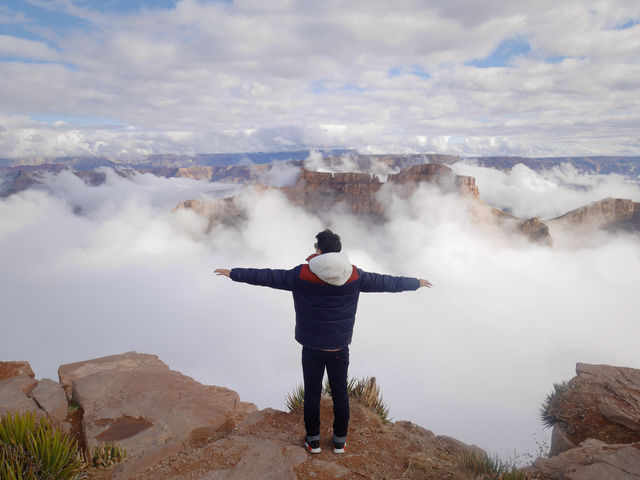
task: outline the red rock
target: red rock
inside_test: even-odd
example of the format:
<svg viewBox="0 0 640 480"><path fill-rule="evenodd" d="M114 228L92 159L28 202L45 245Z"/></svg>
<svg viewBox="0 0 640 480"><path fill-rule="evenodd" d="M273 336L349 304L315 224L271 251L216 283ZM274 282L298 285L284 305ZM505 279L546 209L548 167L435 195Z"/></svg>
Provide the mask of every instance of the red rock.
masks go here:
<svg viewBox="0 0 640 480"><path fill-rule="evenodd" d="M2 380L17 376L28 376L34 379L35 375L28 361L12 361L10 362L0 362L0 380Z"/></svg>

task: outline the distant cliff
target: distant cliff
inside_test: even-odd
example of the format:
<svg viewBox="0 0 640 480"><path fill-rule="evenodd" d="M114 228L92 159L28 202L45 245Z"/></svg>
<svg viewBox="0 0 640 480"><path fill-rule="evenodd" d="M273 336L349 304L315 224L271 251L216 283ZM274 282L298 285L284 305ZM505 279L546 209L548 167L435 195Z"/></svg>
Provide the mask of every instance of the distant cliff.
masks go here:
<svg viewBox="0 0 640 480"><path fill-rule="evenodd" d="M301 169L295 185L279 188L293 205L300 207L322 218L330 215L336 211L377 222L386 222L386 205L382 204L379 194L384 186L392 189L395 195L408 200L421 184L432 184L445 193L453 193L468 199L471 216L479 223L495 224L510 230L518 231L533 242L550 246L552 242L547 225L537 218L523 219L507 214L489 206L478 198L479 191L474 178L455 174L449 167L441 164L422 164L409 166L397 173L388 175L386 182L382 182L377 176L363 173L340 173L318 172ZM188 200L177 205L173 212L183 209L190 209L199 214L207 216L210 228L217 223L234 224L248 217L232 197L218 200Z"/></svg>
<svg viewBox="0 0 640 480"><path fill-rule="evenodd" d="M603 230L616 231L640 232L640 202L636 202L626 199L618 199L609 197L571 211L559 217L550 220L549 223L561 225L567 228L576 228L585 231Z"/></svg>

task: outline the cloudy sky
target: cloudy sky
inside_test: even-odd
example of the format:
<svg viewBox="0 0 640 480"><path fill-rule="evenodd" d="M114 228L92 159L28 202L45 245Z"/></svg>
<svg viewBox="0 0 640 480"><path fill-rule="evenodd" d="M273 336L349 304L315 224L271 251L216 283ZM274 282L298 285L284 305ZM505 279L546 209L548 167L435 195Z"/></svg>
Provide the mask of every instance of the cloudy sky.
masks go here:
<svg viewBox="0 0 640 480"><path fill-rule="evenodd" d="M107 0L5 0L0 3L0 157L96 154L121 158L154 153L189 153L274 150L304 147L353 147L365 152L436 152L469 155L533 155L640 154L640 3L635 0L495 0L303 1Z"/></svg>

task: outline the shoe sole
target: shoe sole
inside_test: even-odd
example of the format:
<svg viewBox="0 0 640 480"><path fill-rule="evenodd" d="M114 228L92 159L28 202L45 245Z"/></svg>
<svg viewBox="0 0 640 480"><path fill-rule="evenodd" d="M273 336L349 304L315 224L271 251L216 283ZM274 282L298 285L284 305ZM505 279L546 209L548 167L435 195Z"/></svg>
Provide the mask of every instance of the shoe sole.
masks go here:
<svg viewBox="0 0 640 480"><path fill-rule="evenodd" d="M345 444L342 448L338 448L334 447L333 449L333 453L337 454L341 454L345 453L346 447L346 442Z"/></svg>
<svg viewBox="0 0 640 480"><path fill-rule="evenodd" d="M306 451L312 454L317 454L321 453L321 449L320 447L316 448L311 447L305 440L304 446Z"/></svg>

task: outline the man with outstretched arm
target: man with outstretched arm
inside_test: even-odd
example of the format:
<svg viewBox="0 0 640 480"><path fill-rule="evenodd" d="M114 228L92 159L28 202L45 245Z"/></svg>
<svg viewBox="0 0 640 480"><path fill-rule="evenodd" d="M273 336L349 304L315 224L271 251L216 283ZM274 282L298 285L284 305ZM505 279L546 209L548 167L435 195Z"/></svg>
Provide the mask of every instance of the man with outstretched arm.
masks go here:
<svg viewBox="0 0 640 480"><path fill-rule="evenodd" d="M349 400L347 390L347 376L349 361L349 346L351 342L357 307L360 292L400 292L433 286L428 280L409 277L393 276L367 272L352 265L342 250L340 236L327 229L316 235L317 242L314 246L316 253L307 258L307 262L289 270L244 268L216 269L215 273L239 282L292 291L296 316L295 338L302 346L302 361L304 385L304 420L306 432L305 447L310 453L320 453L320 402L323 376L326 368L332 397L334 417L333 430L333 453L341 453L345 451L349 420Z"/></svg>

